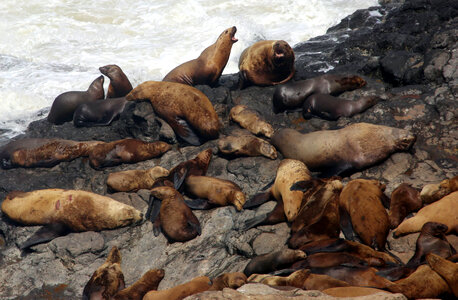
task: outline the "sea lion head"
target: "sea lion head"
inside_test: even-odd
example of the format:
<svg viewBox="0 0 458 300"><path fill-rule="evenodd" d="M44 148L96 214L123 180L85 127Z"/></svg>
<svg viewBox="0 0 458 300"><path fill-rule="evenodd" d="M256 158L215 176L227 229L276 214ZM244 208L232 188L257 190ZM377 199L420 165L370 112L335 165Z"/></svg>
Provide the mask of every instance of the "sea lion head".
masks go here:
<svg viewBox="0 0 458 300"><path fill-rule="evenodd" d="M236 25L232 27L228 28L222 32L218 38L217 43L226 42L228 41L232 44L236 43L238 40L239 39L235 38L235 35L237 31Z"/></svg>
<svg viewBox="0 0 458 300"><path fill-rule="evenodd" d="M294 53L292 49L288 43L282 40L281 40L274 42L274 43L272 47L273 51L273 64L277 66L281 66L286 64L291 63L291 57L293 62L294 60Z"/></svg>
<svg viewBox="0 0 458 300"><path fill-rule="evenodd" d="M360 88L366 85L367 82L361 77L356 75L350 75L334 80L341 86L343 90L351 90Z"/></svg>
<svg viewBox="0 0 458 300"><path fill-rule="evenodd" d="M99 71L104 75L110 78L111 79L115 77L118 73L120 70L119 66L112 64L114 65L108 65L101 67L99 67Z"/></svg>
<svg viewBox="0 0 458 300"><path fill-rule="evenodd" d="M448 230L448 226L444 224L436 222L428 222L423 225L421 232L431 234L432 236L439 237L445 237L445 234Z"/></svg>
<svg viewBox="0 0 458 300"><path fill-rule="evenodd" d="M416 136L410 133L409 131L401 129L396 129L394 130L393 131L393 136L395 140L395 149L398 150L402 151L403 150L407 150L412 146L416 139Z"/></svg>
<svg viewBox="0 0 458 300"><path fill-rule="evenodd" d="M177 190L175 188L168 186L161 186L151 189L151 195L160 199L163 200L167 198L174 197L178 194L179 194Z"/></svg>

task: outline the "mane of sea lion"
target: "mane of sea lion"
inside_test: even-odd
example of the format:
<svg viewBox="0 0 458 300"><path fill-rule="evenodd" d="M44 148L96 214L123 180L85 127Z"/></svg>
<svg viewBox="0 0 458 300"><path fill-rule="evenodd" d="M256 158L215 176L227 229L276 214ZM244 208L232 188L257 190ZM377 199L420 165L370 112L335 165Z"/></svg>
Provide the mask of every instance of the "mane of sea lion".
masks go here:
<svg viewBox="0 0 458 300"><path fill-rule="evenodd" d="M123 289L116 293L113 299L116 300L142 300L146 293L152 290L157 290L159 284L163 278L165 274L164 269L152 269L145 273L142 277L129 287Z"/></svg>
<svg viewBox="0 0 458 300"><path fill-rule="evenodd" d="M106 98L116 98L125 97L133 88L129 80L125 74L119 66L112 64L114 65L107 65L99 68L100 72L104 75L110 78L110 82L107 93Z"/></svg>
<svg viewBox="0 0 458 300"><path fill-rule="evenodd" d="M271 138L274 132L273 127L262 118L258 112L254 110L249 108L245 105L236 105L230 110L230 114L229 116L231 120L238 123L241 127L245 128L255 135L263 135L269 138Z"/></svg>
<svg viewBox="0 0 458 300"><path fill-rule="evenodd" d="M402 183L392 192L391 196L389 213L390 225L390 229L396 228L409 213L417 211L422 207L422 203L419 191L415 189L408 184Z"/></svg>
<svg viewBox="0 0 458 300"><path fill-rule="evenodd" d="M211 287L211 279L205 276L200 276L202 277L197 277L188 282L165 290L155 291L151 291L146 294L143 298L143 300L180 300L185 298L188 296L206 291Z"/></svg>

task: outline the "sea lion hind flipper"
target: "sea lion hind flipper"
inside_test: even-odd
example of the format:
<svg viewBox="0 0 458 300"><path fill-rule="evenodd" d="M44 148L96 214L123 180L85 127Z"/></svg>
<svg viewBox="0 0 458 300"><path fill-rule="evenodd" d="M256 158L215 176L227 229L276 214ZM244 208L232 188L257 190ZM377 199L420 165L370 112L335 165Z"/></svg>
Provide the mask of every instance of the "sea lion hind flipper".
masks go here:
<svg viewBox="0 0 458 300"><path fill-rule="evenodd" d="M186 199L185 202L188 207L192 209L200 210L204 210L209 209L214 207L207 199L203 199L197 198L199 199Z"/></svg>
<svg viewBox="0 0 458 300"><path fill-rule="evenodd" d="M344 235L347 240L356 241L358 241L351 222L351 218L347 211L344 209L340 207L339 209L340 219L340 226L342 231Z"/></svg>
<svg viewBox="0 0 458 300"><path fill-rule="evenodd" d="M202 144L199 138L187 121L183 119L177 117L175 118L167 118L166 120L168 123L173 129L177 136L183 140L191 145L195 146L199 146Z"/></svg>
<svg viewBox="0 0 458 300"><path fill-rule="evenodd" d="M155 237L159 236L162 231L160 220L160 216L154 221L153 226L153 233Z"/></svg>
<svg viewBox="0 0 458 300"><path fill-rule="evenodd" d="M247 201L246 202L243 207L245 209L251 208L259 206L264 203L271 199L271 195L270 191L268 192L258 193L252 197Z"/></svg>
<svg viewBox="0 0 458 300"><path fill-rule="evenodd" d="M29 248L32 246L43 243L48 242L58 237L68 234L70 231L68 227L60 223L55 223L46 225L37 230L37 231L22 244L18 247L22 250Z"/></svg>
<svg viewBox="0 0 458 300"><path fill-rule="evenodd" d="M261 214L263 215L256 216L243 222L243 225L238 229L241 230L245 231L250 229L256 226L266 220L268 214Z"/></svg>
<svg viewBox="0 0 458 300"><path fill-rule="evenodd" d="M174 173L173 176L173 181L174 187L176 190L180 190L184 181L186 178L188 171L188 169L182 168L179 171ZM180 174L181 173L183 174Z"/></svg>

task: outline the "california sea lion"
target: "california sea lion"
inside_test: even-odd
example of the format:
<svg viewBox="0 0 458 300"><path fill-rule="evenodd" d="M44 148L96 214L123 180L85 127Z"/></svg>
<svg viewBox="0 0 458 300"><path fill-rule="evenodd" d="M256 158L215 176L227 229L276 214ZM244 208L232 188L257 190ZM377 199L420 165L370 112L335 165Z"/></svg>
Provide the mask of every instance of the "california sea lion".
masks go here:
<svg viewBox="0 0 458 300"><path fill-rule="evenodd" d="M434 202L440 199L453 192L458 190L458 175L450 179L446 179L436 184L431 184L425 185L421 191L420 196L421 199L424 204L429 204Z"/></svg>
<svg viewBox="0 0 458 300"><path fill-rule="evenodd" d="M98 141L76 141L60 139L28 138L10 142L0 149L0 165L5 169L16 167L52 167L63 161L69 161L82 156L88 156L90 151L96 146L105 143Z"/></svg>
<svg viewBox="0 0 458 300"><path fill-rule="evenodd" d="M292 81L280 86L276 87L273 96L273 102L274 112L278 113L287 109L292 109L301 107L306 99L311 95L315 93L328 94L335 95L347 91L359 88L365 85L366 81L362 78L356 75L330 74L327 74L313 78L294 82Z"/></svg>
<svg viewBox="0 0 458 300"><path fill-rule="evenodd" d="M306 258L306 254L302 251L298 250L285 249L283 250L257 256L250 260L250 261L246 266L243 272L245 275L249 276L252 274L264 274L269 273L273 271L281 269L301 259Z"/></svg>
<svg viewBox="0 0 458 300"><path fill-rule="evenodd" d="M232 46L237 40L235 34L237 30L235 26L233 26L222 32L215 43L205 49L198 58L184 63L175 68L164 77L163 81L174 82L191 85L195 85L204 84L212 86L216 84L222 73L226 65L229 58Z"/></svg>
<svg viewBox="0 0 458 300"><path fill-rule="evenodd" d="M367 296L379 293L392 294L382 289L371 288L367 287L361 287L349 286L347 287L335 287L323 290L323 293L335 297L352 297L350 298L356 297Z"/></svg>
<svg viewBox="0 0 458 300"><path fill-rule="evenodd" d="M396 228L407 215L412 212L418 211L422 206L422 202L420 198L420 194L418 190L406 183L402 183L393 191L391 195L389 215L391 229Z"/></svg>
<svg viewBox="0 0 458 300"><path fill-rule="evenodd" d="M194 87L183 84L171 82L163 82L147 81L139 85L126 96L126 100L149 100L151 103L156 114L167 122L173 129L177 135L187 142L193 145L201 145L200 137L206 140L218 138L220 123L217 115L210 100L200 91Z"/></svg>
<svg viewBox="0 0 458 300"><path fill-rule="evenodd" d="M163 278L165 274L164 269L152 269L147 272L138 280L130 286L121 290L114 296L113 300L142 300L146 293L152 290L157 290L159 284Z"/></svg>
<svg viewBox="0 0 458 300"><path fill-rule="evenodd" d="M224 154L242 156L249 156L253 157L262 155L271 159L277 159L277 152L275 148L268 142L252 135L239 135L237 136L228 136L219 138L217 143L219 151Z"/></svg>
<svg viewBox="0 0 458 300"><path fill-rule="evenodd" d="M137 191L140 189L151 189L157 180L157 179L165 177L169 175L169 171L165 168L158 166L154 167L149 169L143 170L130 170L117 172L109 174L107 180L107 184L112 190L122 192Z"/></svg>
<svg viewBox="0 0 458 300"><path fill-rule="evenodd" d="M116 98L125 97L133 88L129 80L125 74L119 66L115 65L107 65L99 68L101 73L109 78L110 82L107 93L106 98Z"/></svg>
<svg viewBox="0 0 458 300"><path fill-rule="evenodd" d="M120 98L112 98L106 99L102 101L97 101L88 103L84 103L78 106L73 115L73 123L75 127L107 126L115 119L117 118L124 109L127 102L124 96Z"/></svg>
<svg viewBox="0 0 458 300"><path fill-rule="evenodd" d="M143 300L165 300L163 299L172 300L180 300L185 298L191 295L206 291L211 287L211 279L205 276L201 276L193 279L186 283L173 287L169 289L158 291L150 291L144 296Z"/></svg>
<svg viewBox="0 0 458 300"><path fill-rule="evenodd" d="M240 287L246 283L247 282L247 278L244 273L239 272L235 272L233 273L225 273L213 279L212 280L212 285L210 289L208 290L213 291L220 291L226 288L236 289Z"/></svg>
<svg viewBox="0 0 458 300"><path fill-rule="evenodd" d="M104 79L103 75L101 75L92 82L87 91L71 91L63 93L56 97L52 105L49 113L46 119L51 123L59 125L72 120L74 112L77 108L81 104L95 101L100 99L104 99L104 91L103 87Z"/></svg>
<svg viewBox="0 0 458 300"><path fill-rule="evenodd" d="M342 117L350 117L356 114L360 113L373 106L381 100L381 98L376 96L367 96L361 97L355 100L349 100L332 96L328 94L324 94L316 93L318 94L313 94L307 97L303 105L303 110L302 112L305 119L309 119L316 116L329 120L336 120Z"/></svg>
<svg viewBox="0 0 458 300"><path fill-rule="evenodd" d="M95 146L89 153L89 161L92 167L97 168L112 166L118 165L122 163L134 163L150 159L161 155L171 149L170 145L161 141L156 141L150 143L135 139L125 139L102 144Z"/></svg>
<svg viewBox="0 0 458 300"><path fill-rule="evenodd" d="M263 119L258 112L254 110L249 108L245 105L236 105L230 110L230 114L229 116L231 120L238 123L242 127L248 130L256 135L263 135L269 138L271 138L274 132L274 130L271 125L264 120Z"/></svg>
<svg viewBox="0 0 458 300"><path fill-rule="evenodd" d="M294 61L295 57L294 52L288 43L282 40L264 40L258 42L247 48L242 53L239 60L239 67L240 87L242 88L250 83L255 85L266 86L280 84L286 82L292 78L295 72Z"/></svg>
<svg viewBox="0 0 458 300"><path fill-rule="evenodd" d="M326 170L326 173L340 174L345 171L353 169L360 170L377 163L388 157L392 153L396 151L406 150L413 144L415 137L409 131L385 126L363 123L356 123L337 130L324 130L303 134L293 129L285 128L276 131L271 140L272 144L282 153L285 158L297 159L303 162L312 170Z"/></svg>
<svg viewBox="0 0 458 300"><path fill-rule="evenodd" d="M458 297L458 264L447 260L437 255L431 253L426 256L426 259L430 267L442 277L448 284L455 297Z"/></svg>
<svg viewBox="0 0 458 300"><path fill-rule="evenodd" d="M419 210L415 216L405 220L394 230L393 234L394 238L407 234L420 231L424 224L428 222L435 222L445 224L448 228L448 232L458 230L458 190L433 203L426 206Z"/></svg>

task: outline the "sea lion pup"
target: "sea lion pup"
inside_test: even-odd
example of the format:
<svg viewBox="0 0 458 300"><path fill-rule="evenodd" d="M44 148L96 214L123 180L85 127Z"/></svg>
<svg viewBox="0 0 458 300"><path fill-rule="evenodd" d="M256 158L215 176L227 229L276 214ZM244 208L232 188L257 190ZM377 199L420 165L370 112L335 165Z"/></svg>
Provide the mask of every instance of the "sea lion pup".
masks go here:
<svg viewBox="0 0 458 300"><path fill-rule="evenodd" d="M212 285L209 291L220 291L226 288L236 289L240 287L246 283L247 282L247 278L244 273L239 272L235 272L233 273L225 273L213 279L212 280Z"/></svg>
<svg viewBox="0 0 458 300"><path fill-rule="evenodd" d="M442 182L435 184L431 184L425 185L421 191L420 195L421 201L422 199L423 204L429 204L439 200L449 194L458 190L458 175L452 178L443 180Z"/></svg>
<svg viewBox="0 0 458 300"><path fill-rule="evenodd" d="M90 151L96 146L105 143L100 141L76 141L60 139L32 138L27 138L10 142L0 149L0 163L3 169L7 169L15 167L52 167L63 161L69 161L82 156L88 156Z"/></svg>
<svg viewBox="0 0 458 300"><path fill-rule="evenodd" d="M111 299L119 291L125 288L124 277L121 268L121 254L117 247L113 246L104 264L101 265L93 274L88 282L85 286L83 292L83 299Z"/></svg>
<svg viewBox="0 0 458 300"><path fill-rule="evenodd" d="M381 289L372 288L366 287L361 287L350 286L346 287L335 287L323 290L322 292L328 295L335 297L354 297L367 296L375 294L382 293L391 294L391 293Z"/></svg>
<svg viewBox="0 0 458 300"><path fill-rule="evenodd" d="M252 133L256 135L263 135L269 138L271 138L274 132L273 127L262 118L258 112L254 110L249 108L245 105L236 105L230 110L230 114L229 116L231 120L238 123L242 127L248 130Z"/></svg>
<svg viewBox="0 0 458 300"><path fill-rule="evenodd" d="M245 203L246 197L239 186L231 181L207 176L201 176L189 175L185 181L185 188L187 193L194 197L199 198L197 199L184 201L190 208L197 209L204 209L212 207L212 205L221 206L226 206L232 204L239 212ZM208 199L206 201L202 199Z"/></svg>
<svg viewBox="0 0 458 300"><path fill-rule="evenodd" d="M274 112L277 113L281 112L287 109L293 109L301 107L306 99L311 95L315 93L328 94L335 95L347 91L353 90L365 86L367 82L362 78L356 75L336 74L326 74L311 79L296 81L292 81L280 86L276 87L273 96L273 102Z"/></svg>
<svg viewBox="0 0 458 300"><path fill-rule="evenodd" d="M178 66L171 71L164 77L163 81L174 82L190 85L196 85L203 84L213 86L217 83L226 65L230 55L231 49L233 44L238 41L235 35L237 28L234 26L223 31L218 38L215 43L205 49L198 58L184 63Z"/></svg>
<svg viewBox="0 0 458 300"><path fill-rule="evenodd" d="M106 98L116 98L125 97L133 88L129 80L125 74L119 66L112 64L114 65L107 65L99 68L99 71L110 79L110 82L107 93Z"/></svg>
<svg viewBox="0 0 458 300"><path fill-rule="evenodd" d="M422 202L420 198L420 194L418 190L406 183L402 183L392 192L391 196L389 213L390 227L392 229L396 228L407 215L412 212L418 211L422 206Z"/></svg>
<svg viewBox="0 0 458 300"><path fill-rule="evenodd" d="M389 232L390 226L388 216L382 204L382 198L386 197L383 193L385 185L376 180L356 179L349 182L343 189L339 198L339 206L340 212L341 228L346 238L350 240L355 240L356 236L360 238L363 243L377 250L384 250L387 236Z"/></svg>
<svg viewBox="0 0 458 300"><path fill-rule="evenodd" d="M257 256L250 260L250 261L246 266L243 272L248 277L253 274L264 274L269 273L273 271L278 270L290 265L299 260L306 258L306 254L302 251L298 250L285 249L283 250Z"/></svg>
<svg viewBox="0 0 458 300"><path fill-rule="evenodd" d="M130 170L111 173L108 175L107 182L108 187L115 191L124 192L137 191L140 189L148 189L152 188L156 181L161 178L165 177L169 175L169 171L161 166L156 166L150 169L142 170Z"/></svg>
<svg viewBox="0 0 458 300"><path fill-rule="evenodd" d="M168 186L162 186L151 189L151 195L161 200L160 209L156 219L151 220L154 224L154 232L155 236L159 236L160 227L170 242L184 242L192 239L201 234L201 230L200 223L196 216L192 213L191 209L185 204L183 197L176 189ZM153 213L154 217L157 213Z"/></svg>
<svg viewBox="0 0 458 300"><path fill-rule="evenodd" d="M296 159L302 161L313 171L320 171L325 170L325 175L337 175L348 170L360 170L373 165L385 159L391 154L396 151L406 150L412 145L416 137L406 130L390 127L365 123L356 123L337 130L324 130L303 134L293 129L285 128L277 130L273 136L271 142L283 155L286 158Z"/></svg>
<svg viewBox="0 0 458 300"><path fill-rule="evenodd" d="M239 87L243 88L250 84L261 86L275 85L287 82L289 80L293 77L295 70L294 63L295 57L294 52L288 43L282 40L264 40L255 43L243 51L239 59Z"/></svg>
<svg viewBox="0 0 458 300"><path fill-rule="evenodd" d="M138 280L133 284L127 288L125 288L117 293L116 294L113 299L116 300L142 300L146 293L152 290L157 290L159 284L163 278L165 274L164 269L152 269L147 272Z"/></svg>
<svg viewBox="0 0 458 300"><path fill-rule="evenodd" d="M73 115L73 123L75 127L85 127L102 126L106 126L110 125L112 121L119 117L120 113L123 112L127 101L124 96L120 98L109 98L105 100L86 103L81 104L75 111Z"/></svg>
<svg viewBox="0 0 458 300"><path fill-rule="evenodd" d="M220 152L227 155L246 156L252 157L261 155L271 159L277 159L277 152L275 148L268 142L264 140L254 136L250 135L240 135L238 136L228 136L218 139L217 145Z"/></svg>
<svg viewBox="0 0 458 300"><path fill-rule="evenodd" d="M185 298L191 295L199 293L206 291L211 287L212 284L211 279L205 276L200 276L202 277L197 277L186 283L173 287L169 289L158 291L151 291L146 294L143 298L143 300L180 300Z"/></svg>
<svg viewBox="0 0 458 300"><path fill-rule="evenodd" d="M150 159L161 155L171 149L170 145L161 141L157 141L149 143L136 139L123 139L120 140L102 144L95 146L89 153L89 161L91 166L95 168L99 168L118 165L122 163L134 163Z"/></svg>
<svg viewBox="0 0 458 300"><path fill-rule="evenodd" d="M94 80L86 91L71 91L63 93L56 97L52 105L49 113L47 117L48 122L59 125L67 122L72 121L74 112L77 108L81 104L95 101L100 99L104 99L104 91L103 87L104 79L103 75L101 75Z"/></svg>
<svg viewBox="0 0 458 300"><path fill-rule="evenodd" d="M329 120L336 120L342 117L351 117L364 111L373 106L381 100L381 98L376 96L365 96L355 100L349 100L332 96L328 94L313 94L306 99L303 105L303 117L308 120L314 116Z"/></svg>
<svg viewBox="0 0 458 300"><path fill-rule="evenodd" d="M455 297L458 297L458 264L447 260L437 255L431 253L426 255L426 259L430 267L442 277L447 282Z"/></svg>
<svg viewBox="0 0 458 300"><path fill-rule="evenodd" d="M430 222L435 222L444 224L449 228L447 233L458 230L458 190L433 203L426 206L419 210L415 216L405 220L393 231L393 237L396 238L410 233L419 232L425 223Z"/></svg>
<svg viewBox="0 0 458 300"><path fill-rule="evenodd" d="M193 87L183 84L171 82L163 82L147 81L142 83L132 90L126 97L127 101L140 100L149 100L156 114L170 125L176 134L191 145L201 145L201 139L207 140L215 139L219 136L220 122L212 104L205 94Z"/></svg>

